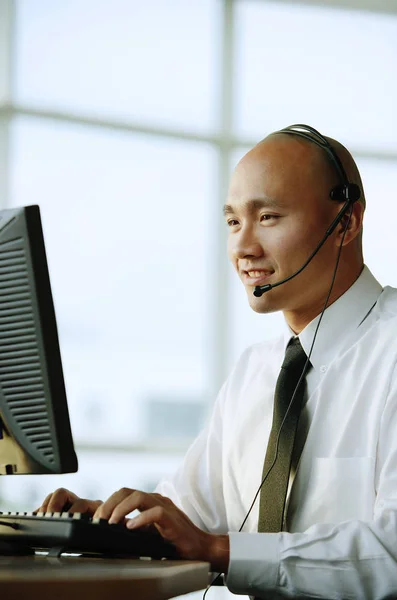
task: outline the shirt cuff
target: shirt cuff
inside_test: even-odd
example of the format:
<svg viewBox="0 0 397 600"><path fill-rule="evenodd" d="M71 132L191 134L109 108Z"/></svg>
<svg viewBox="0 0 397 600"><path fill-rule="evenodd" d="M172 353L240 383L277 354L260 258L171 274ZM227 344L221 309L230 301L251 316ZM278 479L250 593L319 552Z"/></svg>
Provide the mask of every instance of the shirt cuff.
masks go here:
<svg viewBox="0 0 397 600"><path fill-rule="evenodd" d="M279 533L237 533L233 532L229 534L230 548L230 558L228 572L225 582L231 593L253 595L276 589L278 584L279 562Z"/></svg>

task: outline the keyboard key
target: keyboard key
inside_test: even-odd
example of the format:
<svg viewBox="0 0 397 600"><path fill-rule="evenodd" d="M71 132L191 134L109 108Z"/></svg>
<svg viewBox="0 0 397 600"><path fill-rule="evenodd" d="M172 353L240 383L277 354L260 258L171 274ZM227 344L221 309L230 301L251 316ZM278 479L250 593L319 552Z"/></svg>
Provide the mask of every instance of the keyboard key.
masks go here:
<svg viewBox="0 0 397 600"><path fill-rule="evenodd" d="M93 524L102 524L107 525L108 523L109 522L105 519L103 519L96 517L97 518L93 518L92 521Z"/></svg>

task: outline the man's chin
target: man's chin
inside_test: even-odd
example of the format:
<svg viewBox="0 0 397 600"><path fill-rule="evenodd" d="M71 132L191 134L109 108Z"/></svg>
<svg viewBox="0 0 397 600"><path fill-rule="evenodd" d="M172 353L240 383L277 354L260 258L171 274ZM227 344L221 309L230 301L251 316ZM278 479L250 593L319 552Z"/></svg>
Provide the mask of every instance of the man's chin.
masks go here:
<svg viewBox="0 0 397 600"><path fill-rule="evenodd" d="M280 310L279 308L268 306L256 306L250 305L250 306L256 313L263 314L267 314L276 312Z"/></svg>
<svg viewBox="0 0 397 600"><path fill-rule="evenodd" d="M270 297L266 293L260 297L255 297L253 294L253 290L252 288L249 290L247 290L248 301L251 309L258 313L262 313L263 314L275 312L281 309L272 302Z"/></svg>

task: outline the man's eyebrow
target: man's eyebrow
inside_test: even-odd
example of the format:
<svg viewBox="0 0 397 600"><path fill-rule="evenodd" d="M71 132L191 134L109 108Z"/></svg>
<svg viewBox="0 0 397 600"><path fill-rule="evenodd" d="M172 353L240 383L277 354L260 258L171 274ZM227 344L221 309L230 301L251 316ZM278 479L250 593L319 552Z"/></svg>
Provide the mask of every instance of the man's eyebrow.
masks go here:
<svg viewBox="0 0 397 600"><path fill-rule="evenodd" d="M252 199L247 201L242 204L239 208L245 210L252 213L263 208L280 208L280 204L274 200L270 198L264 199ZM226 216L230 214L236 214L236 209L230 204L225 204L223 208L223 215Z"/></svg>

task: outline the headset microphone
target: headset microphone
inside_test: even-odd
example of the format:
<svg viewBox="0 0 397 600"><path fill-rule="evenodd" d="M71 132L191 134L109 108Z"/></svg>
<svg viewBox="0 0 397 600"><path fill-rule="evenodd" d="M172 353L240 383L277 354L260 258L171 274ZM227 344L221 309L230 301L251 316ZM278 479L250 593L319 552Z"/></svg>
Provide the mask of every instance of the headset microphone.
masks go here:
<svg viewBox="0 0 397 600"><path fill-rule="evenodd" d="M260 286L255 286L253 293L255 297L260 297L266 292L292 279L302 272L318 252L324 244L348 210L360 198L361 194L359 186L349 182L347 175L340 159L335 150L325 137L313 128L306 125L297 124L299 125L292 125L274 133L278 134L281 133L300 136L310 141L323 148L327 153L342 181L330 191L330 198L335 201L344 202L343 206L327 230L324 236L315 249L306 261L298 270L288 277L273 284L267 284Z"/></svg>

